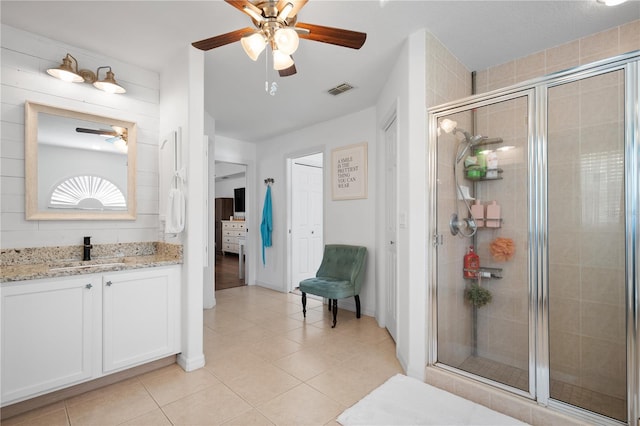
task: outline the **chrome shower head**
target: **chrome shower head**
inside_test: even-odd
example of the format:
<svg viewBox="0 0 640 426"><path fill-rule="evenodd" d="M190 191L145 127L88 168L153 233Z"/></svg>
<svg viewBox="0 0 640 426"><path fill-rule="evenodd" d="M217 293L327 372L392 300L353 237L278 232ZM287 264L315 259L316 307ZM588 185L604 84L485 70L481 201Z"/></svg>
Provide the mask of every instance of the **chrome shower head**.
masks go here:
<svg viewBox="0 0 640 426"><path fill-rule="evenodd" d="M486 136L478 135L473 136L469 138L467 138L467 134L465 131L465 136L470 146L473 147L478 144L482 142L487 138Z"/></svg>

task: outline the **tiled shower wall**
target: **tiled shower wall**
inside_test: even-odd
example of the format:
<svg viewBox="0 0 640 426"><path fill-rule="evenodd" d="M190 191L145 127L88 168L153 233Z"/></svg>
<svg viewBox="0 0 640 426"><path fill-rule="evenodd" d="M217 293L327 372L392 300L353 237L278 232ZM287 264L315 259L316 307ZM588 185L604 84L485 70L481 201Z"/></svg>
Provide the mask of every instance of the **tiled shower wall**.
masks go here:
<svg viewBox="0 0 640 426"><path fill-rule="evenodd" d="M627 24L620 26L551 48L502 64L484 70L476 71L476 92L481 93L501 88L531 79L610 57L640 49L640 20L636 20Z"/></svg>

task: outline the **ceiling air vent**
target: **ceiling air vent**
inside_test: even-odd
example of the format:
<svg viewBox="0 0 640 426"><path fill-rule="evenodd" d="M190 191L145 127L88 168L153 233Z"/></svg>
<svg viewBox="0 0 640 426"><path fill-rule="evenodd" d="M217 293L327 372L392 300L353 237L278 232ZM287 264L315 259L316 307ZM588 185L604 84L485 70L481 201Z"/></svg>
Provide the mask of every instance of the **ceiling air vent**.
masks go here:
<svg viewBox="0 0 640 426"><path fill-rule="evenodd" d="M353 86L347 83L343 83L341 84L328 90L327 92L332 95L335 96L350 90L353 89Z"/></svg>

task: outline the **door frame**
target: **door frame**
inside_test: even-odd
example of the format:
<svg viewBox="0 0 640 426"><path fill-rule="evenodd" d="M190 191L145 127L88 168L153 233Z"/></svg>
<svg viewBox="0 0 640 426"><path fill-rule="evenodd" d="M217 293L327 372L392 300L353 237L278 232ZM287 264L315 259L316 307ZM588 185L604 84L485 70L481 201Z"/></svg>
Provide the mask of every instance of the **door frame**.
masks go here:
<svg viewBox="0 0 640 426"><path fill-rule="evenodd" d="M259 240L259 223L257 222L262 215L256 212L256 181L256 167L255 160L238 155L218 155L215 150L215 144L214 140L210 140L209 157L209 163L214 165L209 170L209 207L207 215L210 221L208 233L209 240L214 242L215 232L215 227L213 223L214 217L215 200L215 162L220 162L237 164L245 166L245 177L246 181L245 200L245 224L246 228L245 259L245 279L246 285L255 285L257 258L258 253L255 247ZM215 251L213 242L210 247L210 253L213 253L213 265L210 270L214 275L213 286L214 284L214 298L213 302L215 306Z"/></svg>
<svg viewBox="0 0 640 426"><path fill-rule="evenodd" d="M396 260L395 287L396 287L395 304L395 315L392 326L394 330L389 330L390 320L389 316L388 305L390 303L388 295L392 284L386 280L389 273L387 266L387 246L388 242L387 227L387 210L386 208L383 220L384 233L383 250L384 261L381 262L383 271L384 288L380 289L382 293L381 297L384 302L380 305L380 309L383 311L384 325L393 338L394 342L397 342L398 336L398 319L397 315L399 310L398 295L398 288L399 276L397 270L398 244L399 232L399 201L398 197L399 191L399 175L397 167L399 155L399 120L396 104L388 114L381 127L383 145L384 159L383 165L385 172L384 202L387 203L389 195L387 191L386 183L388 179L386 172L386 166L388 161L387 154L387 131L395 123L396 130L395 139L396 163L394 196L395 194L395 234Z"/></svg>

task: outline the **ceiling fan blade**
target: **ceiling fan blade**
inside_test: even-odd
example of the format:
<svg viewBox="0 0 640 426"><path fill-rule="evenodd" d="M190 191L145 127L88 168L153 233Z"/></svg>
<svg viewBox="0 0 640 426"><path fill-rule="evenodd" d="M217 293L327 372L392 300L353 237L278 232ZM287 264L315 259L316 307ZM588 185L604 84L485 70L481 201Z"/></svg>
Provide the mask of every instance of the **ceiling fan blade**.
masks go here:
<svg viewBox="0 0 640 426"><path fill-rule="evenodd" d="M236 30L231 32L195 42L192 43L192 46L201 50L205 51L238 41L245 35L249 35L255 32L257 30L255 28L247 27L242 29Z"/></svg>
<svg viewBox="0 0 640 426"><path fill-rule="evenodd" d="M293 6L292 10L290 11L288 15L288 19L289 19L297 15L301 8L305 6L308 1L309 0L280 0L278 3L277 8L279 11L283 11L282 10L287 3L291 3Z"/></svg>
<svg viewBox="0 0 640 426"><path fill-rule="evenodd" d="M297 71L295 65L296 64L294 64L289 67L285 69L281 70L279 70L279 76L281 77L285 77L293 75L297 73Z"/></svg>
<svg viewBox="0 0 640 426"><path fill-rule="evenodd" d="M354 49L360 49L366 40L366 33L359 32L323 26L304 23L297 23L294 28L300 28L308 30L309 33L303 32L299 34L300 38L327 43Z"/></svg>
<svg viewBox="0 0 640 426"><path fill-rule="evenodd" d="M262 15L262 10L257 7L249 1L247 0L225 0L227 3L244 13L246 13L246 12L245 8L250 9L257 13L258 15Z"/></svg>
<svg viewBox="0 0 640 426"><path fill-rule="evenodd" d="M94 134L106 136L119 136L119 134L115 131L106 130L100 129L92 129L82 128L78 127L77 129L76 127L76 132Z"/></svg>

